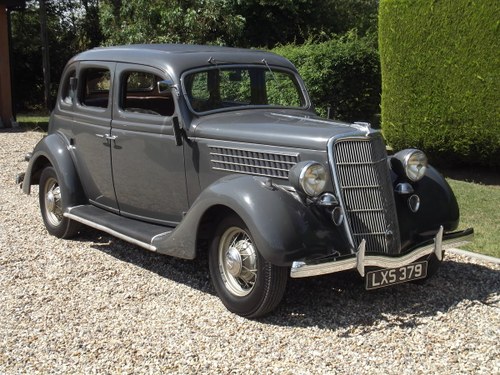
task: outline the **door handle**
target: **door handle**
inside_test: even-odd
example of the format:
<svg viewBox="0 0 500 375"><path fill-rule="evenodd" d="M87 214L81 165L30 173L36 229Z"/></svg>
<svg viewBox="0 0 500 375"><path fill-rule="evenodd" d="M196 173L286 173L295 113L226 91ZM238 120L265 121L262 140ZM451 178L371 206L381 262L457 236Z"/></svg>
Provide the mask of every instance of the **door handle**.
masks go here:
<svg viewBox="0 0 500 375"><path fill-rule="evenodd" d="M96 137L105 139L110 140L116 140L117 136L112 135L108 134L95 134Z"/></svg>

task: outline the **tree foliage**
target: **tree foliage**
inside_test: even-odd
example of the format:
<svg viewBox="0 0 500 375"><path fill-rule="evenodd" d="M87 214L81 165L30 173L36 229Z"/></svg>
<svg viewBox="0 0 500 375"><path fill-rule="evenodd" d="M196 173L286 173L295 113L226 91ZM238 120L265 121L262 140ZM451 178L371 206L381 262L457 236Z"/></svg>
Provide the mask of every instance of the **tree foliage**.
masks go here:
<svg viewBox="0 0 500 375"><path fill-rule="evenodd" d="M77 53L96 46L138 43L180 43L211 44L247 47L273 48L278 45L292 44L297 46L305 42L327 42L333 35L343 34L352 29L360 36L371 34L376 30L378 0L79 0L45 0L47 6L52 82L51 89L54 96L58 80L66 61ZM38 14L38 0L29 0L25 10L11 12L14 88L14 101L18 110L40 107L43 100L43 78L42 74L40 28Z"/></svg>
<svg viewBox="0 0 500 375"><path fill-rule="evenodd" d="M100 24L108 44L164 42L231 45L245 47L264 47L271 48L278 44L301 43L311 38L327 39L331 34L342 34L354 28L362 35L376 30L378 0L154 0L150 1L144 0L100 0Z"/></svg>
<svg viewBox="0 0 500 375"><path fill-rule="evenodd" d="M288 45L276 48L272 51L288 58L297 67L307 86L313 103L320 114L326 116L330 107L331 117L342 120L351 121L365 121L376 122L376 116L379 112L380 96L380 64L374 36L359 37L352 32L344 36L332 38L328 42L318 43L308 42L302 45Z"/></svg>
<svg viewBox="0 0 500 375"><path fill-rule="evenodd" d="M106 39L106 45L141 43L184 43L207 44L232 44L240 36L243 29L244 21L243 17L233 13L235 2L230 0L203 0L199 1L189 0L178 1L172 0L137 0L124 2L113 0L102 0L100 14L100 24Z"/></svg>
<svg viewBox="0 0 500 375"><path fill-rule="evenodd" d="M50 89L53 98L54 97L61 72L68 59L78 52L101 44L102 36L98 23L98 0L67 0L63 1L51 0L46 0L49 47L51 62L50 66L52 82ZM43 83L41 41L40 33L39 10L37 1L28 1L25 10L11 12L12 52L13 97L16 110L33 109L43 109Z"/></svg>
<svg viewBox="0 0 500 375"><path fill-rule="evenodd" d="M380 41L383 83L382 116L384 134L394 148L416 147L425 150L435 164L456 164L461 163L500 166L500 61L498 57L500 42L498 30L500 14L498 3L493 0L475 2L467 0L439 1L386 0L381 2L380 25Z"/></svg>
<svg viewBox="0 0 500 375"><path fill-rule="evenodd" d="M378 0L248 0L241 1L238 10L245 21L245 25L242 38L238 41L240 45L245 47L260 46L271 48L280 44L300 44L312 39L317 40L328 40L332 34L344 34L354 28L361 35L376 31Z"/></svg>

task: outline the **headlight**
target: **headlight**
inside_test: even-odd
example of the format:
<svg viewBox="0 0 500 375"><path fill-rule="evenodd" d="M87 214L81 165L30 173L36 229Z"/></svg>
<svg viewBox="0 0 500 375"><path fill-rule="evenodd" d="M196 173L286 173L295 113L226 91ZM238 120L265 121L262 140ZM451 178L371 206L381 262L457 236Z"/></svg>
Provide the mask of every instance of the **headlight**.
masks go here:
<svg viewBox="0 0 500 375"><path fill-rule="evenodd" d="M426 155L420 150L411 149L409 150L405 150L402 152L406 152L402 161L405 173L408 178L412 181L417 181L421 179L425 174L428 165L428 161Z"/></svg>
<svg viewBox="0 0 500 375"><path fill-rule="evenodd" d="M295 165L291 170L289 176L290 181L293 187L298 190L301 191L310 196L317 196L323 192L327 181L327 172L325 168L322 164L312 161L307 161L305 162L301 162Z"/></svg>

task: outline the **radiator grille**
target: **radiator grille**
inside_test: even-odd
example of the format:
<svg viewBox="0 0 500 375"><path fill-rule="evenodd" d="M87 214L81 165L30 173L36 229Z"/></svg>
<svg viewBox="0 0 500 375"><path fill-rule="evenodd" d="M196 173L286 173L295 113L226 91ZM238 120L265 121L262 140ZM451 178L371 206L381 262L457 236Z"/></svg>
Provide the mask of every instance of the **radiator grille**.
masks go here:
<svg viewBox="0 0 500 375"><path fill-rule="evenodd" d="M346 216L352 233L355 246L358 246L362 239L366 239L366 251L379 253L394 254L398 253L400 249L400 238L395 206L384 143L380 137L342 140L337 141L334 146L335 150L336 170L339 187L346 211Z"/></svg>
<svg viewBox="0 0 500 375"><path fill-rule="evenodd" d="M284 153L277 153L261 152L254 150L229 148L223 147L210 146L210 156L213 169L227 171L257 175L283 179L288 179L289 170L298 162L298 154Z"/></svg>

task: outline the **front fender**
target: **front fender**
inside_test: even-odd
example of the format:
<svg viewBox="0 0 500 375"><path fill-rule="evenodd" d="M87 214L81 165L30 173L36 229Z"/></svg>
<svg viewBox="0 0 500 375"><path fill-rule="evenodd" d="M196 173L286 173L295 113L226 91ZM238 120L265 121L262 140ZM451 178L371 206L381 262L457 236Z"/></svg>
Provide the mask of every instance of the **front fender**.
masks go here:
<svg viewBox="0 0 500 375"><path fill-rule="evenodd" d="M63 199L66 201L62 203L67 207L74 206L86 202L85 195L83 191L82 186L71 156L70 149L71 145L67 144L63 136L57 133L53 133L45 137L36 145L28 165L22 187L24 193L30 194L31 189L31 185L38 184L40 175L43 169L49 165L53 166L57 174L60 187L64 190Z"/></svg>
<svg viewBox="0 0 500 375"><path fill-rule="evenodd" d="M441 174L434 167L429 166L424 177L420 181L413 183L414 193L420 197L420 209L415 213L411 212L408 206L408 196L402 195L396 195L396 203L400 227L402 248L403 252L415 244L434 237L440 226L443 226L445 232L449 232L454 230L458 227L459 219L459 207L455 196L449 185Z"/></svg>
<svg viewBox="0 0 500 375"><path fill-rule="evenodd" d="M156 244L159 249L168 247L170 254L175 248L184 250L183 258L194 258L196 254L196 235L200 221L206 211L215 206L223 206L235 212L246 224L260 253L265 259L273 264L281 266L289 266L296 259L327 256L335 253L348 251L348 243L345 235L314 206L308 206L294 197L283 189L274 185L269 186L268 179L245 175L231 175L217 181L205 189L196 200L183 220L171 235L160 243Z"/></svg>

